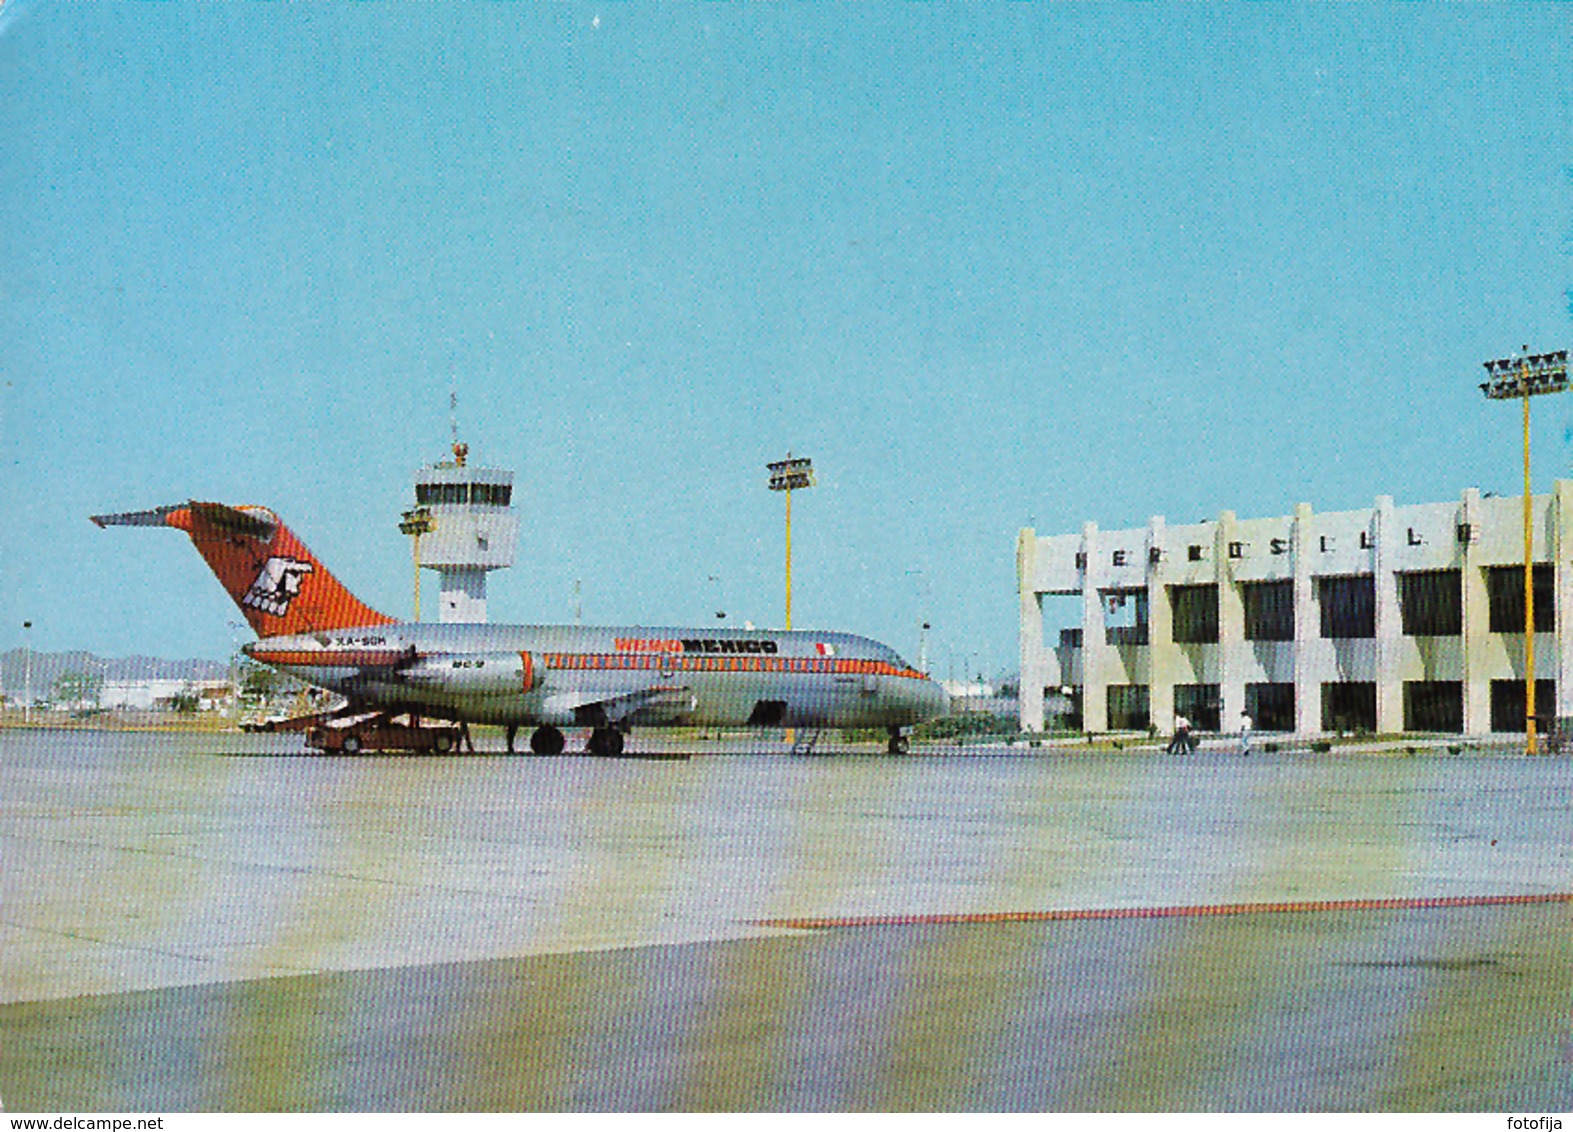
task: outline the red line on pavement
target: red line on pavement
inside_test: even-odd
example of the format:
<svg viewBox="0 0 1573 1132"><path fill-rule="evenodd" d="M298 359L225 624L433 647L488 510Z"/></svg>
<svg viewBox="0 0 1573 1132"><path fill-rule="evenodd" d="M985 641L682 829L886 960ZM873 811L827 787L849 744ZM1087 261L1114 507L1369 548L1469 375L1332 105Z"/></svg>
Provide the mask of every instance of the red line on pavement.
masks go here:
<svg viewBox="0 0 1573 1132"><path fill-rule="evenodd" d="M780 918L755 921L760 926L802 929L854 928L859 927L1021 923L1221 916L1254 914L1423 909L1573 903L1573 893L1294 901L1153 907L940 914L897 914L869 916Z"/></svg>

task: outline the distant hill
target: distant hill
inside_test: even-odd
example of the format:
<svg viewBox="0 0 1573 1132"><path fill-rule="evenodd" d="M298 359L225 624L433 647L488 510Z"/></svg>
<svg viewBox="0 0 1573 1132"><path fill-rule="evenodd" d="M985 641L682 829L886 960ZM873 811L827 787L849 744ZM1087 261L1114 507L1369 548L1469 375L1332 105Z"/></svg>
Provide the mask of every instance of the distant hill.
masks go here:
<svg viewBox="0 0 1573 1132"><path fill-rule="evenodd" d="M110 681L153 679L204 680L228 678L230 669L226 662L203 659L187 659L173 660L141 656L121 658L101 658L88 651L50 652L33 651L31 655L32 691L35 698L45 697L57 678L66 673L83 673ZM23 697L25 687L26 650L13 649L0 654L0 692L9 698Z"/></svg>

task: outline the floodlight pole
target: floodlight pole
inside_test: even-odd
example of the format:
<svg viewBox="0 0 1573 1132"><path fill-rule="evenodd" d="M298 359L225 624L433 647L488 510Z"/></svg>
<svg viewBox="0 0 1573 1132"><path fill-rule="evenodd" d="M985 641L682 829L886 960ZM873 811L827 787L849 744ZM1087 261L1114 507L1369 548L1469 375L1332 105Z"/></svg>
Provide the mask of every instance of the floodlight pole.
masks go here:
<svg viewBox="0 0 1573 1132"><path fill-rule="evenodd" d="M1530 396L1538 394L1564 392L1567 387L1567 350L1530 356L1525 345L1524 356L1517 359L1501 359L1483 363L1490 377L1481 387L1488 399L1520 398L1522 402L1522 442L1524 485L1523 499L1525 683L1526 752L1531 755L1537 753L1533 552L1533 507L1531 465Z"/></svg>
<svg viewBox="0 0 1573 1132"><path fill-rule="evenodd" d="M792 491L789 486L785 491L785 629L789 632L792 628L792 550L791 535Z"/></svg>
<svg viewBox="0 0 1573 1132"><path fill-rule="evenodd" d="M1526 729L1526 753L1531 756L1537 752L1535 642L1533 569L1532 560L1532 534L1533 520L1531 464L1530 398L1526 365L1522 362L1519 368L1519 382L1523 389L1522 404L1524 492L1523 498L1524 587L1525 593L1525 658L1526 672L1525 695Z"/></svg>
<svg viewBox="0 0 1573 1132"><path fill-rule="evenodd" d="M792 630L792 567L791 512L792 490L814 487L814 474L811 460L807 458L793 458L789 452L787 459L766 465L770 473L768 484L770 490L785 493L785 629Z"/></svg>
<svg viewBox="0 0 1573 1132"><path fill-rule="evenodd" d="M23 621L24 635L24 725L30 725L31 719L32 693L32 659L30 639L31 621Z"/></svg>

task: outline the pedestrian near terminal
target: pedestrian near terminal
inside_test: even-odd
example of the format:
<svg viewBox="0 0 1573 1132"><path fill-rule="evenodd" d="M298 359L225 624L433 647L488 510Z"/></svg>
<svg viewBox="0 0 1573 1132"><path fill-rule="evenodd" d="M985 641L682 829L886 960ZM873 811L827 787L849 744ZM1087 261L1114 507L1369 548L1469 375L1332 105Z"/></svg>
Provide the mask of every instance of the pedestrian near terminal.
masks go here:
<svg viewBox="0 0 1573 1132"><path fill-rule="evenodd" d="M1251 749L1250 745L1253 726L1253 720L1246 711L1242 710L1239 716L1238 723L1240 738L1240 756L1249 756Z"/></svg>
<svg viewBox="0 0 1573 1132"><path fill-rule="evenodd" d="M1176 713L1174 720L1174 733L1166 749L1166 754L1189 754L1194 753L1194 741L1191 735L1191 722L1182 714Z"/></svg>

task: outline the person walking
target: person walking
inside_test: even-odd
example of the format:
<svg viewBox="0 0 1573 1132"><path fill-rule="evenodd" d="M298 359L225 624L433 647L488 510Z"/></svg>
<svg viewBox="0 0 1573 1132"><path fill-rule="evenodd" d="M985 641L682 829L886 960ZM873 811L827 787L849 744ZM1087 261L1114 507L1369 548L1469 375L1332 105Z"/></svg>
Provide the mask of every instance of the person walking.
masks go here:
<svg viewBox="0 0 1573 1132"><path fill-rule="evenodd" d="M1191 722L1182 714L1176 713L1174 719L1174 733L1166 749L1166 754L1189 754L1194 752L1194 742L1191 737Z"/></svg>
<svg viewBox="0 0 1573 1132"><path fill-rule="evenodd" d="M1246 711L1242 710L1238 718L1238 727L1240 735L1240 756L1249 756L1251 752L1251 735L1253 727L1253 720Z"/></svg>

